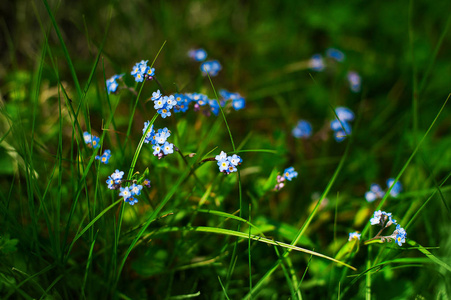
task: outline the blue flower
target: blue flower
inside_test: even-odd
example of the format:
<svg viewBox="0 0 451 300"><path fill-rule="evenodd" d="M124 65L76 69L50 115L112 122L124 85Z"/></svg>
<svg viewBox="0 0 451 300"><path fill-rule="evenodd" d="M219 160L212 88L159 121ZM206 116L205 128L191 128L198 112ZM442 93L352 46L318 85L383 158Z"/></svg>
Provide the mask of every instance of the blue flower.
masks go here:
<svg viewBox="0 0 451 300"><path fill-rule="evenodd" d="M205 60L207 56L207 54L205 50L201 48L197 49L191 50L188 52L188 56L194 60L200 62Z"/></svg>
<svg viewBox="0 0 451 300"><path fill-rule="evenodd" d="M155 144L156 141L155 136L155 132L152 124L150 128L148 128L151 121L147 121L144 123L143 134L143 135L146 134L144 142L147 143L152 142L150 143Z"/></svg>
<svg viewBox="0 0 451 300"><path fill-rule="evenodd" d="M153 155L155 156L158 156L160 154L161 150L161 146L158 144L155 145L151 147L154 149Z"/></svg>
<svg viewBox="0 0 451 300"><path fill-rule="evenodd" d="M141 194L141 191L143 187L142 185L138 185L134 183L129 187L130 192L132 196L137 196Z"/></svg>
<svg viewBox="0 0 451 300"><path fill-rule="evenodd" d="M343 120L340 123L340 121L336 119L332 121L331 122L330 126L333 131L344 131L348 133L351 133L352 129L349 123Z"/></svg>
<svg viewBox="0 0 451 300"><path fill-rule="evenodd" d="M158 99L154 100L154 108L156 109L160 109L164 107L167 101L167 96L161 97L161 95Z"/></svg>
<svg viewBox="0 0 451 300"><path fill-rule="evenodd" d="M215 161L216 160L218 161L227 159L227 154L223 151L221 151L220 154L215 157Z"/></svg>
<svg viewBox="0 0 451 300"><path fill-rule="evenodd" d="M99 142L100 142L100 138L96 136L89 134L91 133L85 132L83 134L84 141L89 147L96 148L100 147Z"/></svg>
<svg viewBox="0 0 451 300"><path fill-rule="evenodd" d="M355 117L354 113L349 108L345 107L337 107L335 110L335 112L338 117L341 121L353 121Z"/></svg>
<svg viewBox="0 0 451 300"><path fill-rule="evenodd" d="M117 168L114 173L110 175L110 178L113 179L115 184L120 184L121 182L122 176L123 178L124 173L123 171L119 171Z"/></svg>
<svg viewBox="0 0 451 300"><path fill-rule="evenodd" d="M219 113L220 109L218 101L215 99L211 99L213 100L209 100L209 103L212 113L217 116Z"/></svg>
<svg viewBox="0 0 451 300"><path fill-rule="evenodd" d="M108 164L109 160L111 157L111 151L108 149L104 151L104 153L100 156L96 156L95 159L100 160L102 163L107 164Z"/></svg>
<svg viewBox="0 0 451 300"><path fill-rule="evenodd" d="M160 91L161 90L157 90L157 91L152 93L151 101L152 99L152 101L156 101L162 97L162 95Z"/></svg>
<svg viewBox="0 0 451 300"><path fill-rule="evenodd" d="M90 143L91 145L92 138L91 134L88 132L84 132L83 134L84 142L89 145Z"/></svg>
<svg viewBox="0 0 451 300"><path fill-rule="evenodd" d="M319 72L324 70L325 66L322 56L319 54L314 54L309 61L309 65L312 70L317 71Z"/></svg>
<svg viewBox="0 0 451 300"><path fill-rule="evenodd" d="M144 79L152 79L152 76L154 76L155 70L154 68L151 68L147 66L147 61L142 60L141 62L135 64L135 65L132 70L131 75L135 76L135 81L138 82L143 82Z"/></svg>
<svg viewBox="0 0 451 300"><path fill-rule="evenodd" d="M163 118L165 118L171 116L171 113L169 109L165 107L162 108L157 111L161 116Z"/></svg>
<svg viewBox="0 0 451 300"><path fill-rule="evenodd" d="M356 93L360 91L361 89L361 78L357 72L353 71L349 71L347 75L347 77L350 87L351 91L355 92Z"/></svg>
<svg viewBox="0 0 451 300"><path fill-rule="evenodd" d="M379 210L374 212L373 216L370 220L371 225L380 225L384 227L387 227L391 225L392 224L396 224L396 220L392 219L392 213L388 213L384 211ZM385 221L389 220L388 221L388 222Z"/></svg>
<svg viewBox="0 0 451 300"><path fill-rule="evenodd" d="M229 162L227 159L221 159L223 160L219 160L217 163L219 167L219 171L222 172L227 172L229 168L230 163Z"/></svg>
<svg viewBox="0 0 451 300"><path fill-rule="evenodd" d="M378 184L373 183L370 187L370 191L366 192L365 194L365 198L368 202L372 202L376 200L376 199L380 199L384 197L385 193L382 189Z"/></svg>
<svg viewBox="0 0 451 300"><path fill-rule="evenodd" d="M353 233L349 233L349 236L348 241L351 241L355 239L356 240L360 240L361 234L360 234L357 232L351 232Z"/></svg>
<svg viewBox="0 0 451 300"><path fill-rule="evenodd" d="M337 49L333 48L328 48L326 51L326 55L331 58L339 62L342 62L345 58L345 57L344 53Z"/></svg>
<svg viewBox="0 0 451 300"><path fill-rule="evenodd" d="M131 197L132 197L132 195L129 189L129 187L120 187L120 191L119 196L123 197L124 199L125 200L126 200Z"/></svg>
<svg viewBox="0 0 451 300"><path fill-rule="evenodd" d="M176 104L177 106L177 101L175 99L173 95L169 95L171 96L165 96L167 108L170 109L172 109Z"/></svg>
<svg viewBox="0 0 451 300"><path fill-rule="evenodd" d="M244 108L245 106L245 99L242 97L238 97L240 98L236 98L232 100L232 105L235 110L239 110Z"/></svg>
<svg viewBox="0 0 451 300"><path fill-rule="evenodd" d="M151 187L150 183L152 182L148 179L144 179L144 181L142 182L144 186L147 186L145 187L149 188Z"/></svg>
<svg viewBox="0 0 451 300"><path fill-rule="evenodd" d="M113 179L112 180L111 176L109 176L106 182L108 186L109 189L115 189L116 187L115 188L115 183Z"/></svg>
<svg viewBox="0 0 451 300"><path fill-rule="evenodd" d="M312 128L311 124L307 121L303 120L299 120L296 126L297 127L294 127L292 131L292 135L296 138L303 138L305 139L310 137L312 133Z"/></svg>
<svg viewBox="0 0 451 300"><path fill-rule="evenodd" d="M289 167L284 170L283 175L286 179L290 181L294 178L298 176L298 174L294 169L294 167Z"/></svg>
<svg viewBox="0 0 451 300"><path fill-rule="evenodd" d="M397 197L402 190L402 186L400 182L398 182L400 181L396 182L390 192L390 195L393 197ZM394 178L389 178L387 181L387 187L390 188L393 184L395 180Z"/></svg>
<svg viewBox="0 0 451 300"><path fill-rule="evenodd" d="M91 143L93 148L97 148L100 147L99 142L100 142L100 138L96 136L92 136L92 140Z"/></svg>
<svg viewBox="0 0 451 300"><path fill-rule="evenodd" d="M242 160L239 156L235 154L231 156L227 156L227 155L224 151L220 151L222 152L214 158L217 160L217 164L219 167L220 172L224 172L225 174L229 174L233 172L236 172L237 170L236 166L240 165L242 161Z"/></svg>
<svg viewBox="0 0 451 300"><path fill-rule="evenodd" d="M351 132L351 125L347 122L354 120L354 114L349 108L343 107L337 107L335 110L336 115L339 117L332 121L331 122L331 128L334 132L334 137L337 142L340 142L344 140Z"/></svg>
<svg viewBox="0 0 451 300"><path fill-rule="evenodd" d="M133 205L139 202L138 201L136 198L132 197L129 198L125 200L125 201L129 203L131 205Z"/></svg>
<svg viewBox="0 0 451 300"><path fill-rule="evenodd" d="M208 102L208 97L206 95L198 93L194 93L190 95L192 99L192 101L196 102L199 106L203 106L207 104Z"/></svg>
<svg viewBox="0 0 451 300"><path fill-rule="evenodd" d="M172 154L174 152L173 148L173 144L166 141L163 146L163 151L164 155Z"/></svg>
<svg viewBox="0 0 451 300"><path fill-rule="evenodd" d="M227 159L230 163L231 165L235 166L239 165L242 161L242 160L239 155L233 154L232 156L228 156Z"/></svg>
<svg viewBox="0 0 451 300"><path fill-rule="evenodd" d="M119 85L118 84L116 80L122 77L125 74L121 74L119 75L115 75L113 76L109 79L106 82L108 94L116 92Z"/></svg>
<svg viewBox="0 0 451 300"><path fill-rule="evenodd" d="M398 224L395 231L394 230L394 235L396 234L395 238L395 242L400 246L402 246L403 243L405 243L405 239L407 234L406 233L405 229L403 228Z"/></svg>
<svg viewBox="0 0 451 300"><path fill-rule="evenodd" d="M340 131L335 131L334 134L334 138L337 142L341 142L347 137L349 133L344 132L343 130L338 130Z"/></svg>
<svg viewBox="0 0 451 300"><path fill-rule="evenodd" d="M162 129L160 129L159 128L158 133L155 134L155 139L158 144L162 145L166 142L167 138L171 135L168 129L166 127Z"/></svg>
<svg viewBox="0 0 451 300"><path fill-rule="evenodd" d="M151 68L149 67L146 73L146 77L148 80L152 79L155 73L155 68Z"/></svg>
<svg viewBox="0 0 451 300"><path fill-rule="evenodd" d="M226 172L228 174L234 172L238 171L237 170L237 169L234 165L230 163Z"/></svg>
<svg viewBox="0 0 451 300"><path fill-rule="evenodd" d="M222 89L219 92L220 96L226 100L230 99L236 94L226 91L228 90Z"/></svg>
<svg viewBox="0 0 451 300"><path fill-rule="evenodd" d="M382 211L380 210L376 211L375 211L372 218L370 220L371 225L379 225L381 222Z"/></svg>
<svg viewBox="0 0 451 300"><path fill-rule="evenodd" d="M207 73L211 76L216 76L218 73L222 68L221 64L216 60L211 60L213 61L207 61L201 64L200 69L205 77L207 74Z"/></svg>

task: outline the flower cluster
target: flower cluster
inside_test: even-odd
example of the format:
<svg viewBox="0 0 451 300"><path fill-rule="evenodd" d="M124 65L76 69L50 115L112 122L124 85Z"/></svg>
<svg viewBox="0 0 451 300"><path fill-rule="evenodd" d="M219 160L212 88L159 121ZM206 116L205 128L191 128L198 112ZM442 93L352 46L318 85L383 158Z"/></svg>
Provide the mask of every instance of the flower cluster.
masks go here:
<svg viewBox="0 0 451 300"><path fill-rule="evenodd" d="M349 236L348 241L356 240L360 240L361 234L360 234L357 232L351 232L353 233L349 233Z"/></svg>
<svg viewBox="0 0 451 300"><path fill-rule="evenodd" d="M211 61L207 61L201 64L200 69L201 70L203 75L206 76L207 74L207 73L211 76L216 76L221 69L222 71L222 67L218 60L209 60Z"/></svg>
<svg viewBox="0 0 451 300"><path fill-rule="evenodd" d="M117 82L117 80L121 78L124 74L119 74L121 75L114 75L109 79L106 81L106 85L108 94L112 93L116 93L117 90L119 85Z"/></svg>
<svg viewBox="0 0 451 300"><path fill-rule="evenodd" d="M153 155L158 157L160 159L169 154L172 154L174 151L174 144L167 142L167 138L171 135L169 130L167 128L159 129L156 132L153 128L153 125L149 126L151 122L147 121L144 123L143 134L145 137L144 143L151 143L154 151Z"/></svg>
<svg viewBox="0 0 451 300"><path fill-rule="evenodd" d="M342 141L350 134L352 130L351 126L349 122L354 120L354 114L349 108L343 107L337 107L335 110L336 115L339 117L332 121L331 122L330 126L334 133L334 137L337 142L341 142Z"/></svg>
<svg viewBox="0 0 451 300"><path fill-rule="evenodd" d="M163 118L165 118L172 115L170 110L176 106L177 102L174 96L173 95L167 96L162 96L161 92L158 89L157 92L153 92L151 99L154 103L154 107L161 116Z"/></svg>
<svg viewBox="0 0 451 300"><path fill-rule="evenodd" d="M387 227L391 225L392 224L396 224L396 220L392 219L392 214L384 211L379 210L374 212L373 216L370 220L371 225L380 225L384 227Z"/></svg>
<svg viewBox="0 0 451 300"><path fill-rule="evenodd" d="M107 150L105 150L103 154L100 156L96 156L95 158L96 160L100 160L102 163L107 164L108 164L109 160L111 157L111 152L108 148Z"/></svg>
<svg viewBox="0 0 451 300"><path fill-rule="evenodd" d="M220 90L219 94L221 97L219 104L216 99L209 99L206 95L199 93L191 93L179 94L179 93L169 96L162 96L159 90L153 93L151 100L153 100L155 105L154 106L158 113L164 118L171 115L171 110L172 108L174 113L185 112L189 109L191 103L193 103L194 111L201 111L208 116L212 113L217 116L220 110L220 104L222 108L229 103L235 110L239 110L245 108L245 99L238 93L231 93L225 90Z"/></svg>
<svg viewBox="0 0 451 300"><path fill-rule="evenodd" d="M279 190L283 188L285 184L285 180L291 181L294 178L298 176L298 174L294 169L294 167L290 167L285 169L282 176L280 175L277 176L277 183L274 188L275 191Z"/></svg>
<svg viewBox="0 0 451 300"><path fill-rule="evenodd" d="M120 189L119 197L123 197L124 201L130 203L128 204L133 205L139 201L134 196L139 196L143 187L142 185L138 184L136 180L123 180L124 172L117 169L109 176L106 182L109 189L115 190ZM150 180L144 179L143 183L146 187L150 187ZM122 184L126 182L132 182L132 184L128 186L123 187Z"/></svg>
<svg viewBox="0 0 451 300"><path fill-rule="evenodd" d="M319 72L323 71L326 67L326 63L321 54L314 54L310 59L308 62L309 68L315 71ZM329 62L333 64L335 62L343 62L345 59L345 54L341 51L335 48L328 48L326 51L326 55L329 59Z"/></svg>
<svg viewBox="0 0 451 300"><path fill-rule="evenodd" d="M392 218L392 214L379 210L374 212L373 216L370 220L371 225L378 225L382 227L378 234L370 240L379 239L383 242L389 242L393 239L400 247L405 241L407 233L404 228L403 228ZM380 235L382 231L392 225L392 224L396 224L396 228L392 234L388 236L382 236Z"/></svg>
<svg viewBox="0 0 451 300"><path fill-rule="evenodd" d="M245 99L238 93L234 93L226 91L228 90L222 89L219 92L220 96L222 97L221 102L222 103L227 103L225 102L230 101L232 102L232 106L235 110L239 110L244 108L245 106Z"/></svg>
<svg viewBox="0 0 451 300"><path fill-rule="evenodd" d="M203 76L207 76L208 73L209 75L210 76L217 76L217 75L222 68L222 67L218 60L211 60L203 62L200 66L200 69L202 73ZM207 57L207 53L204 49L200 48L198 49L194 49L189 51L188 53L188 57L195 61L200 62L204 61Z"/></svg>
<svg viewBox="0 0 451 300"><path fill-rule="evenodd" d="M85 132L83 134L84 142L89 146L87 147L91 147L95 149L99 147L100 147L99 141L100 143L100 138L96 136L89 134L91 133Z"/></svg>
<svg viewBox="0 0 451 300"><path fill-rule="evenodd" d="M205 60L207 56L207 54L205 50L201 48L197 49L194 49L189 51L188 54L189 57L194 60L200 62Z"/></svg>
<svg viewBox="0 0 451 300"><path fill-rule="evenodd" d="M314 54L308 61L308 66L311 70L319 72L323 71L328 65L332 65L337 62L343 62L346 56L343 52L335 48L328 48L326 51L326 55L328 59L326 63L326 61L321 54ZM351 91L355 93L360 92L361 88L361 78L359 74L354 71L349 71L347 74L347 78L349 85Z"/></svg>
<svg viewBox="0 0 451 300"><path fill-rule="evenodd" d="M224 151L220 151L222 152L214 158L217 162L218 167L219 165L219 171L225 173L225 174L229 174L237 171L237 166L241 164L242 160L240 156L234 154L231 156L227 156L227 155Z"/></svg>
<svg viewBox="0 0 451 300"><path fill-rule="evenodd" d="M377 199L381 199L384 197L385 193L379 185L375 183L374 183L370 185L370 190L365 193L365 198L368 202L372 202L376 200ZM390 192L391 197L397 197L402 190L402 186L400 182L396 182L396 183L393 187ZM392 186L394 182L394 178L389 178L386 183L387 185L387 191Z"/></svg>
<svg viewBox="0 0 451 300"><path fill-rule="evenodd" d="M148 66L147 67L148 60L144 61L143 59L141 62L136 63L131 72L131 76L132 74L135 78L135 82L143 82L145 78L147 80L152 80L155 73L155 69Z"/></svg>
<svg viewBox="0 0 451 300"><path fill-rule="evenodd" d="M307 121L303 120L299 120L297 124L293 129L292 131L292 135L296 138L301 138L306 139L310 137L312 133L312 128L311 124Z"/></svg>

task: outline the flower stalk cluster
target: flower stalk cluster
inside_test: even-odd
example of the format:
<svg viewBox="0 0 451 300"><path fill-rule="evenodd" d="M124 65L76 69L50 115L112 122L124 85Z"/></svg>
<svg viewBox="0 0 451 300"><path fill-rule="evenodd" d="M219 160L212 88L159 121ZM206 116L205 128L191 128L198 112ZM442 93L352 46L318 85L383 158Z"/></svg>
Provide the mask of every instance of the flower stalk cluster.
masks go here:
<svg viewBox="0 0 451 300"><path fill-rule="evenodd" d="M289 167L284 170L283 175L278 175L277 178L277 183L274 188L275 191L277 191L281 189L285 186L285 180L291 181L294 178L298 176L298 174L294 169L294 167Z"/></svg>
<svg viewBox="0 0 451 300"><path fill-rule="evenodd" d="M97 160L101 160L99 161L105 164L108 164L109 160L111 157L111 150L108 149L107 148L101 156L96 156L95 159Z"/></svg>
<svg viewBox="0 0 451 300"><path fill-rule="evenodd" d="M370 185L370 190L365 193L365 198L368 202L372 202L376 200L377 199L382 199L385 195L386 192L382 190L381 186L375 183L374 183ZM395 179L393 178L389 178L386 183L387 187L387 190L389 190L393 184L393 188L389 191L391 196L396 198L402 190L402 186L400 182L396 182L396 184L394 184Z"/></svg>
<svg viewBox="0 0 451 300"><path fill-rule="evenodd" d="M124 172L117 169L109 176L106 182L109 189L116 190L120 190L119 197L123 197L124 201L132 205L138 202L136 196L140 196L143 185L137 184L137 180L122 180ZM143 181L144 186L150 187L150 179L144 179ZM121 186L128 182L133 184L126 186Z"/></svg>
<svg viewBox="0 0 451 300"><path fill-rule="evenodd" d="M142 61L135 64L130 74L134 77L136 82L142 82L145 80L152 80L154 75L155 75L155 69L148 66L147 67L148 60L144 61L143 59Z"/></svg>
<svg viewBox="0 0 451 300"><path fill-rule="evenodd" d="M150 143L153 145L152 148L154 150L153 155L158 157L160 159L167 155L172 154L176 149L173 144L168 142L167 139L171 134L167 128L159 129L156 132L148 120L144 124L143 133L145 137L144 143Z"/></svg>
<svg viewBox="0 0 451 300"><path fill-rule="evenodd" d="M379 239L383 242L390 242L393 240L400 246L405 243L407 234L404 228L403 228L392 218L392 214L384 211L379 210L374 212L373 216L370 220L371 225L381 226L382 228L376 235L376 236L365 242L367 243L370 241ZM396 225L396 228L391 235L383 236L382 233L385 229L392 225Z"/></svg>
<svg viewBox="0 0 451 300"><path fill-rule="evenodd" d="M92 135L88 132L84 132L83 135L84 141L87 145L88 147L93 148L95 149L100 147L99 141L100 143L100 138L96 136Z"/></svg>
<svg viewBox="0 0 451 300"><path fill-rule="evenodd" d="M219 165L219 171L222 172L227 175L233 172L237 172L237 166L241 164L242 160L240 156L234 154L231 156L227 156L227 155L224 151L220 151L222 152L214 158L217 162L218 167Z"/></svg>

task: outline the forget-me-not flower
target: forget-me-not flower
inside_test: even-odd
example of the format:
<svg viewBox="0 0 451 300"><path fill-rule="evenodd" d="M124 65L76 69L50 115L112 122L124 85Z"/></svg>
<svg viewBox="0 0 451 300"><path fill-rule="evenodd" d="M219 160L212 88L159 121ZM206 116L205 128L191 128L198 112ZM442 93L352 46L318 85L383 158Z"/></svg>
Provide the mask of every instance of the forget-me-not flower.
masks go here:
<svg viewBox="0 0 451 300"><path fill-rule="evenodd" d="M348 241L356 240L360 240L361 234L360 234L357 232L351 232L353 233L349 233L349 236Z"/></svg>
<svg viewBox="0 0 451 300"><path fill-rule="evenodd" d="M207 52L204 49L200 48L199 49L195 49L191 50L188 52L188 56L192 59L199 62L205 60L207 56Z"/></svg>
<svg viewBox="0 0 451 300"><path fill-rule="evenodd" d="M298 174L294 169L294 167L289 167L284 170L283 175L286 179L290 181L294 178L298 176Z"/></svg>
<svg viewBox="0 0 451 300"><path fill-rule="evenodd" d="M344 61L345 57L344 53L341 51L335 48L328 48L326 51L326 55L331 58L339 62L340 62Z"/></svg>
<svg viewBox="0 0 451 300"><path fill-rule="evenodd" d="M312 133L312 128L311 124L307 121L303 120L299 120L297 124L293 129L292 131L292 135L296 138L301 138L305 139L310 137Z"/></svg>
<svg viewBox="0 0 451 300"><path fill-rule="evenodd" d="M221 64L216 60L210 60L212 61L207 61L201 64L200 69L202 72L205 77L207 74L207 73L211 76L216 76L222 68Z"/></svg>
<svg viewBox="0 0 451 300"><path fill-rule="evenodd" d="M317 71L319 72L324 70L325 69L325 65L322 56L319 54L314 54L309 61L309 66L312 70Z"/></svg>
<svg viewBox="0 0 451 300"><path fill-rule="evenodd" d="M103 154L100 156L96 156L95 158L96 160L100 160L102 163L107 164L108 164L109 160L111 157L111 152L108 148L107 150L105 150Z"/></svg>
<svg viewBox="0 0 451 300"><path fill-rule="evenodd" d="M124 74L119 74L121 75L114 75L109 79L106 82L107 90L108 94L116 92L119 85L117 82L117 80L121 78Z"/></svg>
<svg viewBox="0 0 451 300"><path fill-rule="evenodd" d="M400 182L399 181L394 184L394 186L393 183L394 183L395 179L394 178L390 178L387 180L387 184L388 190L393 184L393 188L391 189L390 194L393 197L397 197L402 190L402 186Z"/></svg>

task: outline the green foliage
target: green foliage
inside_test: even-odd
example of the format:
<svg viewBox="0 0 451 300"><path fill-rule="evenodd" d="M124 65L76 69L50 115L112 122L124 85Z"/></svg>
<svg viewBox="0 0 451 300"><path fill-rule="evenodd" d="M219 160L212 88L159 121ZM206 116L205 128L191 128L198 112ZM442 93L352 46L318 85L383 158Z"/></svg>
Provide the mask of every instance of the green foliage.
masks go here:
<svg viewBox="0 0 451 300"><path fill-rule="evenodd" d="M431 3L425 0L405 2L321 1L310 3L299 1L159 1L16 1L0 3L0 29L5 42L0 44L0 288L1 299L335 299L407 299L449 298L451 265L450 210L451 173L449 88L451 7L447 1ZM221 88L244 95L247 108L237 111L226 105L217 116L207 116L193 110L163 119L156 112L150 97L158 88L167 95L177 93L203 93L213 100ZM150 178L152 187L143 190L138 203L131 207L104 183L115 169L123 170L128 180ZM375 210L389 211L407 231L407 241L401 248L396 243L370 239L379 231L368 222ZM152 155L151 145L144 143L143 122L148 120L157 128L167 127L178 152L160 159ZM352 135L340 144L333 139L330 125L336 106L350 107L356 114ZM217 77L202 77L198 64L187 57L188 49L204 47L210 59L218 59L223 68ZM369 204L363 196L373 182L383 185L390 176L403 183L403 192L395 198L388 195ZM338 48L347 55L344 63L330 63L324 72L309 71L308 61L314 53L324 53L328 47ZM239 154L243 161L236 174L223 175L212 159L222 151ZM132 65L143 59L156 68L155 80L137 84L130 75ZM290 134L299 119L306 119L313 125L313 137L297 140ZM300 175L275 192L278 174L292 165ZM104 82L113 75L123 73L124 84L118 93L107 94ZM347 71L355 70L362 76L362 92L353 94L348 88ZM101 149L92 149L83 142L84 130L100 137ZM94 158L110 148L113 156L106 166ZM362 239L348 241L349 232L360 231Z"/></svg>

